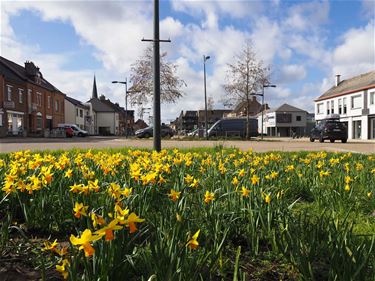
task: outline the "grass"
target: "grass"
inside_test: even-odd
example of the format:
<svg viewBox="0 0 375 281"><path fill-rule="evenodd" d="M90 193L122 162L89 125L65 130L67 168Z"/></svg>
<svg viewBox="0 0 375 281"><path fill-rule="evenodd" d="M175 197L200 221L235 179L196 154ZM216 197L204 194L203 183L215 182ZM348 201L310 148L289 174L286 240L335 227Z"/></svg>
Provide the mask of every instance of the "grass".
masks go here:
<svg viewBox="0 0 375 281"><path fill-rule="evenodd" d="M203 148L164 150L158 153L145 149L115 149L23 152L0 155L0 177L2 184L0 203L0 250L3 254L2 264L12 259L10 252L20 253L17 259L32 267L45 279L56 279L56 270L69 280L201 280L372 280L375 275L375 218L373 214L375 207L375 156L346 153L308 152L289 153L281 152L263 153L243 152L234 148L226 149L220 144L212 148ZM89 231L94 237L85 236Z"/></svg>

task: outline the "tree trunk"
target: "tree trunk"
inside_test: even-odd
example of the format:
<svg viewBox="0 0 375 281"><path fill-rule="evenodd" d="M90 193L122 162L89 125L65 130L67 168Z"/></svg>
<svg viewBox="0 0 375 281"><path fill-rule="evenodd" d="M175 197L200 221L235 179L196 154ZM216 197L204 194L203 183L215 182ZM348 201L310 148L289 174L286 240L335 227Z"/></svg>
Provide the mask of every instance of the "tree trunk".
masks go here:
<svg viewBox="0 0 375 281"><path fill-rule="evenodd" d="M246 118L246 139L249 140L250 138L250 126L249 113L249 109L250 103L249 96L247 96L247 103Z"/></svg>

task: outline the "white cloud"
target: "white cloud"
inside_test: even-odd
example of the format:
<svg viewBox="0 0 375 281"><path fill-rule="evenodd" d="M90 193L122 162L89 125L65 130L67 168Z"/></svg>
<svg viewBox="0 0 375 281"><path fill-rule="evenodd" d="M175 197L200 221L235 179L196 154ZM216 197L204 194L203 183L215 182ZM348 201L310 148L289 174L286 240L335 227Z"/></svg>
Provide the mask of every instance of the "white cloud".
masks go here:
<svg viewBox="0 0 375 281"><path fill-rule="evenodd" d="M306 76L306 71L304 66L302 65L293 64L291 65L286 65L282 66L280 70L275 72L275 83L287 84L291 83L296 82L305 78Z"/></svg>
<svg viewBox="0 0 375 281"><path fill-rule="evenodd" d="M371 20L365 27L352 29L346 32L341 38L341 44L334 49L333 54L333 74L341 74L344 79L349 78L351 76L370 71L375 69L375 26L374 28L375 21Z"/></svg>

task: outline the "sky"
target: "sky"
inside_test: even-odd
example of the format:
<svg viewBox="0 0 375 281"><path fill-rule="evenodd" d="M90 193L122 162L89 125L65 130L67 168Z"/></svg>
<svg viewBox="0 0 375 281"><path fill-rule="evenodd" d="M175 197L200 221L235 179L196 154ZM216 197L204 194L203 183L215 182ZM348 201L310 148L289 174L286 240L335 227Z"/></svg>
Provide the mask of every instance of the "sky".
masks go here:
<svg viewBox="0 0 375 281"><path fill-rule="evenodd" d="M246 42L252 42L258 59L271 67L271 83L278 87L265 89L265 102L274 108L286 102L313 113L314 100L334 85L335 75L340 74L343 80L375 69L375 0L298 1L208 0L202 1L160 0L160 39L170 39L172 43L161 43L161 52L167 51L167 60L178 65L177 75L185 81L184 96L175 103L161 105L162 121L168 123L178 117L181 111L204 109L203 56L210 56L206 63L207 79L207 96L213 98L216 108L224 108L222 103L228 65L241 50ZM0 34L0 55L21 65L28 60L33 61L40 69L46 79L65 94L85 102L91 97L93 80L95 74L99 93L123 106L125 102L125 90L122 84L111 84L112 80L123 80L130 76L131 66L140 58L149 43L141 42L142 38L153 38L153 1L8 1L0 0L1 19ZM128 106L138 112L140 108Z"/></svg>

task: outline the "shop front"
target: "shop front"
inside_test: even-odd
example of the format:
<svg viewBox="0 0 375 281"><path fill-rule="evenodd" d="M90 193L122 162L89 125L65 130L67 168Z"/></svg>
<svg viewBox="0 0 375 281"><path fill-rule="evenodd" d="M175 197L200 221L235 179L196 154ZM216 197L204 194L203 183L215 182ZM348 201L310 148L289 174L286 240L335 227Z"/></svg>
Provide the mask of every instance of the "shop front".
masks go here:
<svg viewBox="0 0 375 281"><path fill-rule="evenodd" d="M23 112L11 111L8 110L7 112L8 130L8 135L23 135L24 131L24 114Z"/></svg>

